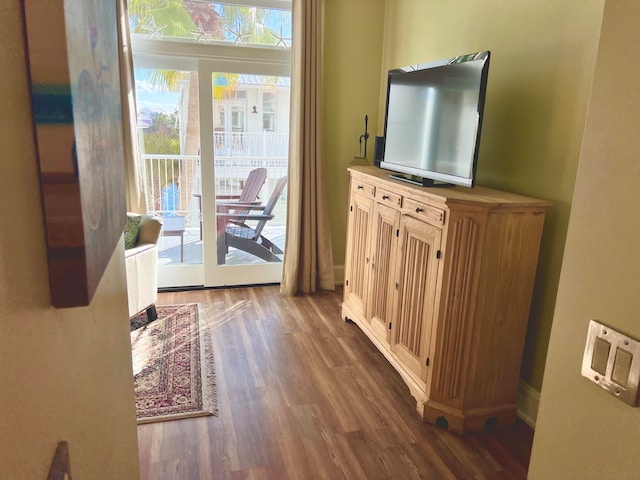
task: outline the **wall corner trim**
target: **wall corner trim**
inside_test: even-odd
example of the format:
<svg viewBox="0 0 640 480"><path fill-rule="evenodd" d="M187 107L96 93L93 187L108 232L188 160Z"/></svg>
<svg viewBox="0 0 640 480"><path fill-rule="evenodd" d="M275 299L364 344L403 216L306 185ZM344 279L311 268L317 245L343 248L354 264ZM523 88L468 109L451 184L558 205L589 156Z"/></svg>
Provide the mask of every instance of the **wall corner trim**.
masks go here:
<svg viewBox="0 0 640 480"><path fill-rule="evenodd" d="M540 398L540 393L527 383L520 379L518 386L517 397L517 416L521 419L534 430L536 422Z"/></svg>
<svg viewBox="0 0 640 480"><path fill-rule="evenodd" d="M344 283L345 266L343 265L334 265L334 279L335 285L343 285Z"/></svg>

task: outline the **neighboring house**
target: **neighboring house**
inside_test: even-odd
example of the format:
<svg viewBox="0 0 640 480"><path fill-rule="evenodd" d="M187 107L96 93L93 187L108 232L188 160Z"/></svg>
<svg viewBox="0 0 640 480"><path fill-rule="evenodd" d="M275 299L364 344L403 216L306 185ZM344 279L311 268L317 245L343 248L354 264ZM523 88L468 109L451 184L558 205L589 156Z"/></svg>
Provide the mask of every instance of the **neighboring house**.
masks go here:
<svg viewBox="0 0 640 480"><path fill-rule="evenodd" d="M638 338L636 256L633 247L640 243L636 206L640 203L637 130L640 101L631 82L640 74L634 60L640 53L640 12L634 0L571 0L564 2L505 2L498 0L447 2L412 0L326 0L324 132L325 166L337 269L344 255L347 179L345 169L357 148L362 116L381 102L380 85L382 61L408 65L418 55L442 57L468 49L492 48L494 54L487 105L494 104L485 117L480 182L556 200L545 233L522 378L539 391L545 376L530 478L635 478L639 469L640 414L581 378L579 372L588 319L596 316ZM0 17L0 70L12 73L0 76L4 115L0 119L3 142L2 202L0 240L0 475L18 479L45 478L59 439L71 441L74 478L135 478L138 467L122 246L117 247L90 307L59 310L50 307L44 235L29 98L20 0L7 0ZM546 368L547 340L554 320ZM581 155L585 121L588 125ZM567 225L570 233L564 252ZM590 99L593 111L586 116ZM575 216L569 225L570 207Z"/></svg>
<svg viewBox="0 0 640 480"><path fill-rule="evenodd" d="M263 78L264 76L240 74L236 85L227 98L214 101L214 134L216 138L217 154L222 156L234 154L234 149L241 152L242 143L233 139L243 138L239 135L234 136L231 134L251 134L251 138L256 138L257 133L268 136L274 134L288 136L289 127L290 89L290 79L286 77ZM181 154L189 155L197 153L197 149L190 151L189 146L193 140L188 137L188 126L195 111L197 120L197 104L194 100L194 93L190 90L190 80L185 80L180 83L179 99L177 109L180 131ZM286 143L284 143L285 150L277 150L277 157L287 157ZM246 151L255 156L262 152L257 149L261 144ZM265 81L270 83L265 86Z"/></svg>

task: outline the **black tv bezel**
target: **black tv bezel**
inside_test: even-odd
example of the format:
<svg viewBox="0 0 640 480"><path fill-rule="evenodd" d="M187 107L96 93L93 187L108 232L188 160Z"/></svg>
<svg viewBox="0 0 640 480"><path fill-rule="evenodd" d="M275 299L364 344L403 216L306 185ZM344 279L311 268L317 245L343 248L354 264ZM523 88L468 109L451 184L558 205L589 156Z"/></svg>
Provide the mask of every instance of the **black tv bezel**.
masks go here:
<svg viewBox="0 0 640 480"><path fill-rule="evenodd" d="M387 78L387 87L385 109L384 132L384 141L386 145L388 123L389 101L393 76L409 74L413 72L437 68L449 65L477 61L483 62L478 89L478 121L470 177L462 177L432 170L419 169L395 163L386 162L384 155L379 164L380 168L400 174L391 176L408 182L425 186L453 186L458 185L472 188L475 184L479 151L484 113L490 58L491 54L489 50L485 50L440 60L389 70ZM383 154L386 155L386 147Z"/></svg>

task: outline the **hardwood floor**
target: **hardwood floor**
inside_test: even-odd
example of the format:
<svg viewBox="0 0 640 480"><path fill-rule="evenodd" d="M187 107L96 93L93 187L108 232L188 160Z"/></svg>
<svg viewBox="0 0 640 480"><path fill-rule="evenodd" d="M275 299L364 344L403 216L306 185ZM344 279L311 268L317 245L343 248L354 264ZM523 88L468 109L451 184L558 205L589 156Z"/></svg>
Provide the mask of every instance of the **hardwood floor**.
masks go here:
<svg viewBox="0 0 640 480"><path fill-rule="evenodd" d="M277 287L268 287L162 293L157 304L201 303L201 312L213 334L219 415L142 425L138 426L141 478L150 480L243 479L487 479L526 479L533 431L520 421L514 427L462 436L422 423L415 410L415 403L403 381L355 324L342 322L339 312L342 290L295 297L280 297Z"/></svg>

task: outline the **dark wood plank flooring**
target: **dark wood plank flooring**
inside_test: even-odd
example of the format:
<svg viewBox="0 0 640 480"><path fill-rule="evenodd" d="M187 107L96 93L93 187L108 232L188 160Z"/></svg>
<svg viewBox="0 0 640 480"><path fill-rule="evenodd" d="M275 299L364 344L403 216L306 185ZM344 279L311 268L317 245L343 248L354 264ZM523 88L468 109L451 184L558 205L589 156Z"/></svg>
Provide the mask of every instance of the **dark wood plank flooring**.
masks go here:
<svg viewBox="0 0 640 480"><path fill-rule="evenodd" d="M157 304L201 303L201 312L213 335L219 415L142 425L138 426L141 478L151 480L264 479L526 479L533 431L519 420L513 427L462 436L422 423L415 410L415 403L403 381L355 324L342 322L339 312L342 290L292 297L281 297L276 286L162 293Z"/></svg>

